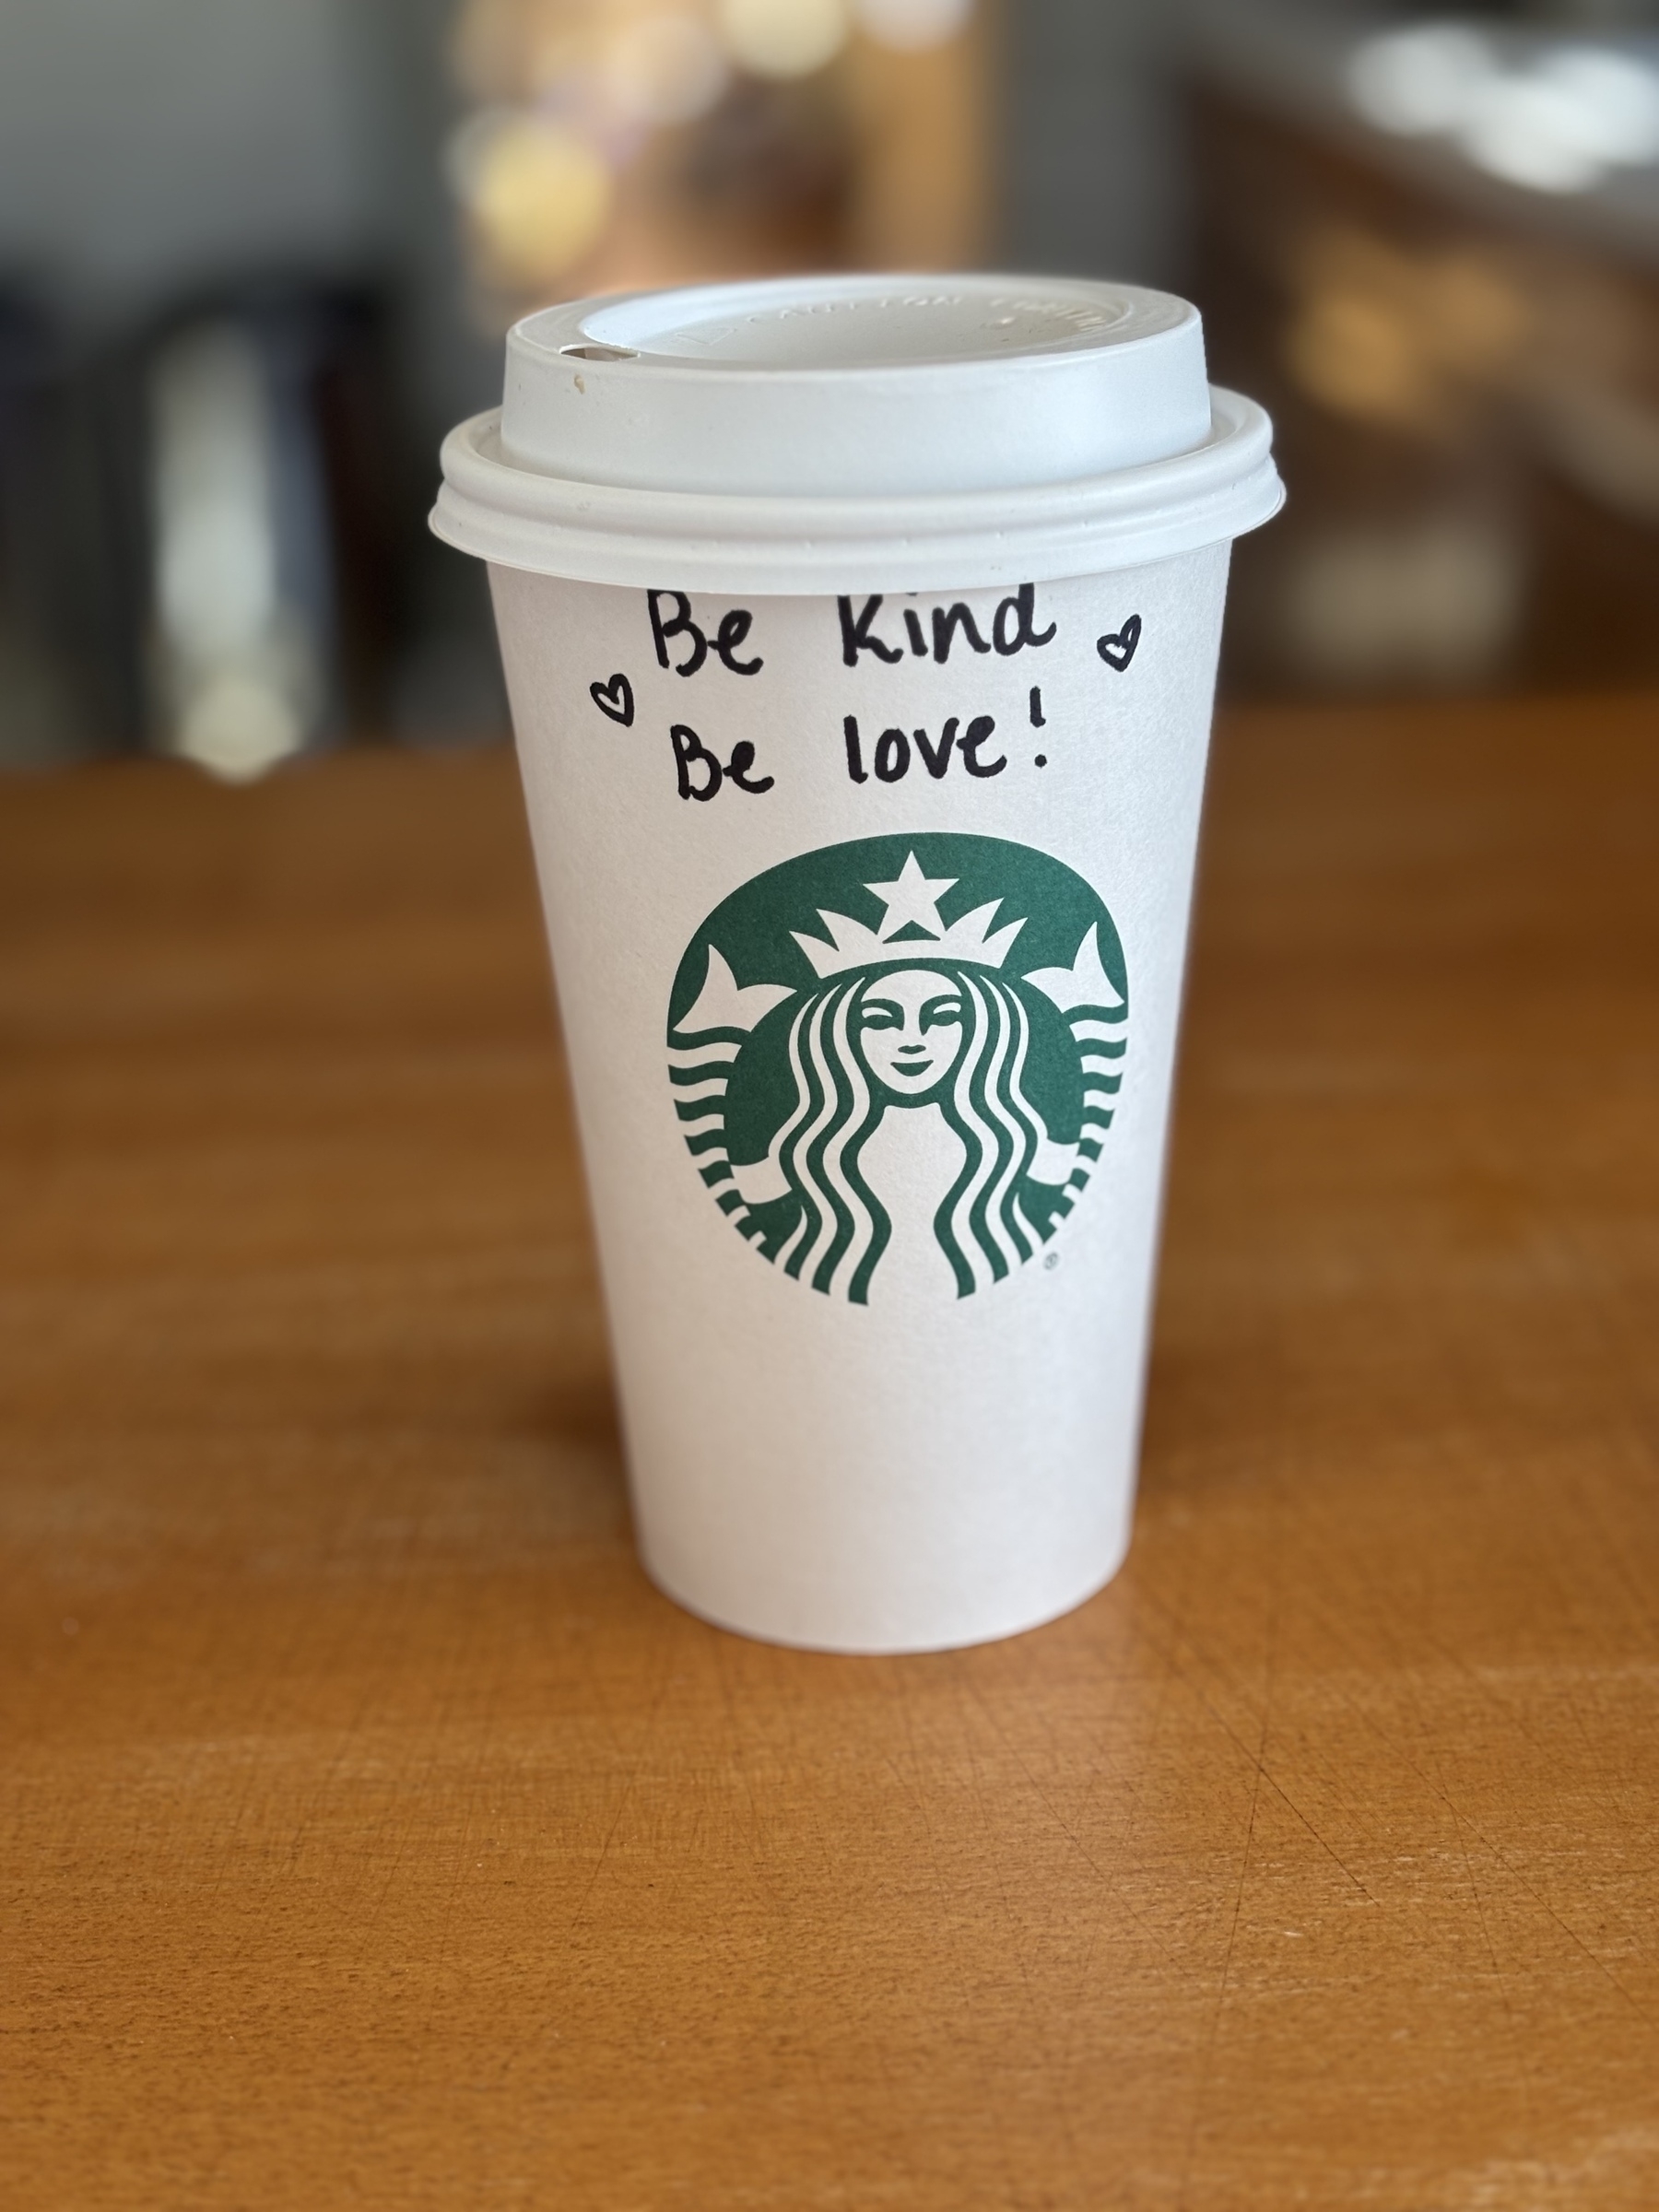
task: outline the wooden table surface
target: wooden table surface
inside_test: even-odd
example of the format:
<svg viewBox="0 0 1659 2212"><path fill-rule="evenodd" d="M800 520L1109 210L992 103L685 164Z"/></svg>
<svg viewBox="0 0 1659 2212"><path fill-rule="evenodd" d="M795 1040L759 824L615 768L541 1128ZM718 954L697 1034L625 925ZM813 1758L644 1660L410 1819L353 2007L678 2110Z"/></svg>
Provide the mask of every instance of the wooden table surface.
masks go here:
<svg viewBox="0 0 1659 2212"><path fill-rule="evenodd" d="M765 1649L700 1625L654 1593L634 1562L591 1263L511 759L356 753L235 793L162 767L119 767L0 790L4 1770L0 1770L0 2201L23 2212L102 2207L1040 2208L1653 2212L1659 2172L1659 712L1631 700L1236 718L1221 735L1203 886L1137 1538L1116 1584L1070 1618L1022 1639L951 1656L850 1661Z"/></svg>

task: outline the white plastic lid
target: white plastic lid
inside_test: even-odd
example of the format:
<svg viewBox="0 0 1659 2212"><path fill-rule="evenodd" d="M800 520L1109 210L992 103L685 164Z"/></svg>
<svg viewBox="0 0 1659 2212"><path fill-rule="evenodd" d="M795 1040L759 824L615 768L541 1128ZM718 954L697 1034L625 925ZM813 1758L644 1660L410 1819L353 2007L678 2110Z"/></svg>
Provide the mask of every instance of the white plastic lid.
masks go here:
<svg viewBox="0 0 1659 2212"><path fill-rule="evenodd" d="M1209 404L1200 318L1191 306L1166 294L1079 283L1025 286L986 276L930 283L856 276L724 286L570 304L538 313L511 332L500 437L506 457L547 475L596 483L680 491L855 497L1001 489L1091 476L1192 449L1209 432Z"/></svg>
<svg viewBox="0 0 1659 2212"><path fill-rule="evenodd" d="M1123 565L1230 535L1268 518L1281 500L1265 418L1245 400L1213 406L1197 311L1173 296L1133 287L1054 279L858 276L724 285L566 303L529 318L509 334L505 406L451 435L433 525L441 537L493 561L594 581L786 592L989 584Z"/></svg>

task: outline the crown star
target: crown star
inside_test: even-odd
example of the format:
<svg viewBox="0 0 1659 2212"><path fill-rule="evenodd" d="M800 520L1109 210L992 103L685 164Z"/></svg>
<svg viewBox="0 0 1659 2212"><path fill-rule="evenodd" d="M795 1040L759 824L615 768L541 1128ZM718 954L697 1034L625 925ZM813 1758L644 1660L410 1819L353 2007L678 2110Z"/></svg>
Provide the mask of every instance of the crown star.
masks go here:
<svg viewBox="0 0 1659 2212"><path fill-rule="evenodd" d="M938 900L959 880L954 878L926 879L912 851L908 856L896 881L867 884L865 888L884 903L888 912L876 935L884 942L893 936L901 928L912 924L935 938L946 935L946 927L937 912Z"/></svg>

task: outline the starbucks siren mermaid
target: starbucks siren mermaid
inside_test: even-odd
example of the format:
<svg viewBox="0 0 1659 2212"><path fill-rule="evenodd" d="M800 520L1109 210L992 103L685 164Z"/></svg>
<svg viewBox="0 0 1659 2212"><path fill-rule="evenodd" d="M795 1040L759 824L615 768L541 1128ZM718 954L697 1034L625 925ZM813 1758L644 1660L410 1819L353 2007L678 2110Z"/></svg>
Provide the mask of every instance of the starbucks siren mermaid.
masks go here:
<svg viewBox="0 0 1659 2212"><path fill-rule="evenodd" d="M680 967L669 1038L676 1109L700 1175L741 1234L792 1277L857 1305L881 1300L882 1265L900 1246L931 1236L940 1293L965 1297L1006 1277L1049 1244L1100 1159L1121 1081L1127 1001L1121 950L1108 912L1084 882L1049 856L991 838L922 837L862 841L784 865L716 910ZM817 931L797 928L804 870L821 879L828 866L841 877L841 903L875 902L883 911L874 924L826 904L816 907ZM757 953L765 980L740 982L721 940ZM1026 966L1016 951L1052 948L1056 935L1070 951L1065 965ZM977 898L994 882L1025 891L1023 913L1005 897ZM804 963L813 981L804 987L770 980Z"/></svg>

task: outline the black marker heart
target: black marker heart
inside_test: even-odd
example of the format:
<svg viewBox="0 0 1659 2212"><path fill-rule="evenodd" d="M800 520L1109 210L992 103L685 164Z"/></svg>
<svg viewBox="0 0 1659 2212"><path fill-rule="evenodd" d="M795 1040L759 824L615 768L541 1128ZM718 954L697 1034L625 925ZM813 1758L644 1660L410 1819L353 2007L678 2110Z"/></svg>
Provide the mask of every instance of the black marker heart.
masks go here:
<svg viewBox="0 0 1659 2212"><path fill-rule="evenodd" d="M607 683L596 682L590 685L590 693L596 705L608 718L625 727L631 726L635 711L633 695L629 680L624 673L616 673Z"/></svg>
<svg viewBox="0 0 1659 2212"><path fill-rule="evenodd" d="M1097 641L1097 651L1103 661L1119 673L1126 670L1133 659L1142 633L1142 618L1137 614L1132 614L1118 631L1101 636Z"/></svg>

